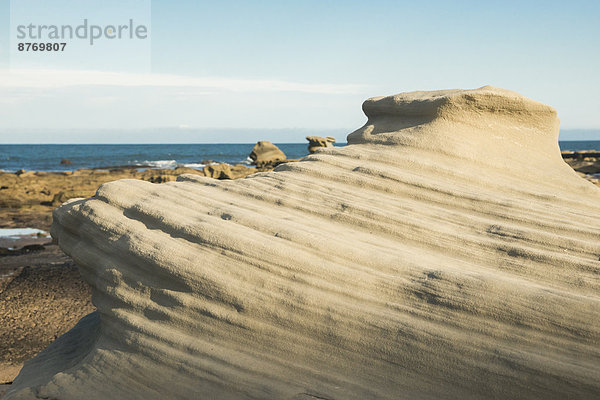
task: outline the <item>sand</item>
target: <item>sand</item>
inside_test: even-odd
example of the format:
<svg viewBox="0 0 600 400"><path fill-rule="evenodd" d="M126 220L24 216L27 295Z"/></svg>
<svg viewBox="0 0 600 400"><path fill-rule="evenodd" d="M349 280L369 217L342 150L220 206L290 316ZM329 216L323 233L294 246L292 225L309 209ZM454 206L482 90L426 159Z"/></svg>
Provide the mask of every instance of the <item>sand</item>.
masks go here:
<svg viewBox="0 0 600 400"><path fill-rule="evenodd" d="M11 382L16 377L24 362L32 358L57 338L72 328L80 318L95 310L91 302L91 288L81 278L78 270L72 261L55 245L47 244L41 249L26 253L0 257L0 333L0 383Z"/></svg>
<svg viewBox="0 0 600 400"><path fill-rule="evenodd" d="M0 398L2 398L5 393L11 388L11 385L9 384L0 384Z"/></svg>
<svg viewBox="0 0 600 400"><path fill-rule="evenodd" d="M84 279L91 285L97 311L80 320L77 326L25 365L8 394L9 399L47 398L68 399L88 398L353 399L597 398L600 394L600 243L600 190L563 163L557 142L559 121L553 108L505 90L486 87L467 91L416 92L367 100L362 107L369 119L365 126L348 136L348 147L322 149L300 161L235 181L217 181L193 175L181 175L177 181L158 185L136 180L122 180L103 185L92 199L70 201L55 210L52 235L79 266Z"/></svg>

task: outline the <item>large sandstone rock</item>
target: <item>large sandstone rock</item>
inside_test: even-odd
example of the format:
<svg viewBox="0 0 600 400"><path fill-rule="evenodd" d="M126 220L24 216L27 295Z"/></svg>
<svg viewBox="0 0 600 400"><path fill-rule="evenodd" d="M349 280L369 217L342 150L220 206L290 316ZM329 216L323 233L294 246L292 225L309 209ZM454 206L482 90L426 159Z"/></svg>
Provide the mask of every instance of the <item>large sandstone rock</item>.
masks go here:
<svg viewBox="0 0 600 400"><path fill-rule="evenodd" d="M369 122L348 136L349 147L326 148L299 161L234 182L189 175L159 186L133 179L104 184L93 198L67 203L56 209L52 235L79 265L84 278L92 285L97 310L24 366L7 399L45 398L60 399L163 399L483 399L591 399L600 397L600 242L600 190L580 177L562 161L557 142L559 123L553 108L508 91L485 86L481 89L409 93L367 100L363 106Z"/></svg>
<svg viewBox="0 0 600 400"><path fill-rule="evenodd" d="M259 141L253 148L249 156L252 160L253 164L260 168L267 168L272 167L286 160L286 155L275 145L268 141Z"/></svg>
<svg viewBox="0 0 600 400"><path fill-rule="evenodd" d="M334 137L329 136L325 137L315 136L307 136L306 138L309 142L308 149L310 154L315 153L317 149L325 147L333 147L333 145L336 141Z"/></svg>

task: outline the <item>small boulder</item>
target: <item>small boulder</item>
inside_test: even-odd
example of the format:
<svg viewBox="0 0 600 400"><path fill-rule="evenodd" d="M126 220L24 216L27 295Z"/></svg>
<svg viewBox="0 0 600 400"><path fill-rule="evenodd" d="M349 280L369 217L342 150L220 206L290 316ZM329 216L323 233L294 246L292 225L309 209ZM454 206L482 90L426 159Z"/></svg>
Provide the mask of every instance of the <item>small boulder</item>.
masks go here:
<svg viewBox="0 0 600 400"><path fill-rule="evenodd" d="M207 165L203 170L204 176L216 179L236 179L241 178L256 172L256 169L247 167L244 165L238 164L233 166L225 163L215 164Z"/></svg>
<svg viewBox="0 0 600 400"><path fill-rule="evenodd" d="M20 178L25 178L35 176L35 172L33 171L27 171L24 169L18 170L20 171L15 172L15 176L16 175Z"/></svg>
<svg viewBox="0 0 600 400"><path fill-rule="evenodd" d="M160 176L152 176L148 178L148 181L152 183L161 184L159 183L164 183L171 180L168 177L159 175Z"/></svg>
<svg viewBox="0 0 600 400"><path fill-rule="evenodd" d="M253 148L249 156L252 160L252 164L256 165L259 168L271 168L286 160L286 155L275 145L268 141L259 141Z"/></svg>
<svg viewBox="0 0 600 400"><path fill-rule="evenodd" d="M72 165L73 163L69 159L63 158L60 162L61 165Z"/></svg>
<svg viewBox="0 0 600 400"><path fill-rule="evenodd" d="M257 169L252 167L248 167L248 166L241 164L237 164L232 166L231 165L231 169L232 179L237 179L242 178L255 173L257 172Z"/></svg>
<svg viewBox="0 0 600 400"><path fill-rule="evenodd" d="M231 166L227 164L223 163L217 164L211 164L204 167L203 170L205 176L216 179L231 179Z"/></svg>
<svg viewBox="0 0 600 400"><path fill-rule="evenodd" d="M315 152L318 148L327 147L333 147L333 143L337 140L333 137L329 136L325 137L313 136L307 136L306 138L309 142L308 149L311 154Z"/></svg>

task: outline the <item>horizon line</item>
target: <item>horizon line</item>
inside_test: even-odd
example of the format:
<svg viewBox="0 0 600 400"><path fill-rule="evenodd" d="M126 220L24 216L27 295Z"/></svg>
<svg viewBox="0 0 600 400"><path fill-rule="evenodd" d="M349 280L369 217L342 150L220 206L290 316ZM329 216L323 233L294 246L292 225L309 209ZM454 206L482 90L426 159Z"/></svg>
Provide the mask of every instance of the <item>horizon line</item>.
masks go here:
<svg viewBox="0 0 600 400"><path fill-rule="evenodd" d="M187 142L167 143L163 142L131 143L53 143L0 143L0 146L25 145L99 145L197 145L209 145L213 144L232 145L255 145L258 141L256 142ZM600 142L600 138L596 139L578 139L558 140L558 142ZM298 142L280 142L268 141L274 144L286 145L287 144L301 144L308 145L308 141ZM348 145L348 142L334 142L334 145Z"/></svg>
<svg viewBox="0 0 600 400"><path fill-rule="evenodd" d="M352 132L358 128L346 128L342 127L338 128L299 127L283 127L277 128L255 127L197 127L165 126L158 126L156 127L124 128L37 128L4 128L0 127L0 132L9 131L95 131L140 131L149 130L172 129L182 131L205 130L226 130L249 131L257 130L266 131L338 131L342 130ZM600 127L596 128L564 128L560 127L558 131L600 131Z"/></svg>
<svg viewBox="0 0 600 400"><path fill-rule="evenodd" d="M61 143L0 143L0 145L178 145L201 144L221 144L225 145L236 144L255 144L259 141L255 142L185 142L169 143L161 142L129 143ZM271 143L278 144L304 144L308 145L310 143L306 140L302 142L276 142L270 141ZM347 144L347 142L335 142L335 144Z"/></svg>

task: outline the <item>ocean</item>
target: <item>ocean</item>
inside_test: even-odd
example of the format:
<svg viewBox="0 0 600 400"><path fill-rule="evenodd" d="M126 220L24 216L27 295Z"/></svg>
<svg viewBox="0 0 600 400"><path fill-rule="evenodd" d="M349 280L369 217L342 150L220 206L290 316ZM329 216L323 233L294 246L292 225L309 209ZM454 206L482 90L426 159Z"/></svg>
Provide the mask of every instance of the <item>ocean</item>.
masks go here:
<svg viewBox="0 0 600 400"><path fill-rule="evenodd" d="M213 161L224 162L232 164L241 163L250 164L248 157L255 143L248 144L79 144L75 145L59 144L24 145L0 145L0 170L14 172L21 169L37 171L66 171L84 168L103 168L119 166L138 166L142 168L174 168L180 166L202 169L207 161ZM307 143L274 143L290 158L300 158L308 154ZM559 141L561 150L589 150L600 149L600 141ZM61 164L61 159L68 159L73 163L68 165ZM342 146L346 143L338 143L337 146Z"/></svg>
<svg viewBox="0 0 600 400"><path fill-rule="evenodd" d="M250 164L249 155L255 143L250 144L79 144L75 145L61 144L21 145L0 145L0 170L15 172L21 169L37 171L66 171L84 168L102 168L120 166L139 166L143 168L175 168L181 166L200 169L209 161L225 162L232 164L241 163ZM308 154L307 143L275 143L289 158L300 158ZM61 164L61 159L68 159L73 164L67 165Z"/></svg>

